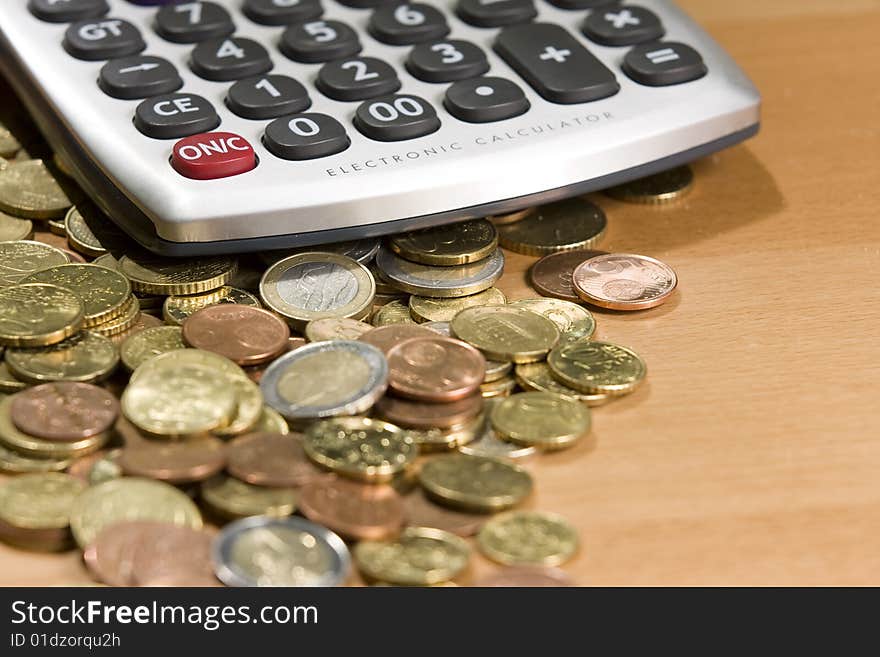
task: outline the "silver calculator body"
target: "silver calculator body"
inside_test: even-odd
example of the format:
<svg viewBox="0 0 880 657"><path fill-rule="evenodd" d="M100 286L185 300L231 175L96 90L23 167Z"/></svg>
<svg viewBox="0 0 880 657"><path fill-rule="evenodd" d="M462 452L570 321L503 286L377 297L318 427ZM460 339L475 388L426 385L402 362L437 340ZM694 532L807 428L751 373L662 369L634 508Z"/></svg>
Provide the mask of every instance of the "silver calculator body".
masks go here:
<svg viewBox="0 0 880 657"><path fill-rule="evenodd" d="M148 138L134 126L133 117L140 100L122 100L103 93L96 82L104 61L85 61L71 56L62 45L68 24L37 19L24 0L0 2L0 49L3 70L30 109L53 148L71 165L78 182L111 218L149 250L168 255L194 255L252 251L346 240L512 211L611 186L690 161L753 136L759 127L760 96L753 84L713 39L670 1L639 0L638 5L659 16L664 32L662 40L687 44L701 54L707 73L696 80L665 86L641 85L624 72L624 57L634 48L599 44L582 34L584 19L593 12L616 13L622 9L614 4L590 10L564 10L546 0L535 0L536 22L559 25L614 74L620 89L612 95L588 102L560 103L547 100L493 48L503 28L475 27L457 17L454 0L428 2L444 13L451 30L448 37L473 42L487 55L490 75L513 81L524 93L529 109L513 118L475 123L458 119L445 109L444 100L450 84L425 82L408 73L406 60L413 47L382 43L367 32L373 9L355 9L334 0L323 0L323 17L351 25L360 37L362 53L390 63L401 80L401 92L426 100L435 110L441 126L429 135L397 141L381 141L364 135L353 121L360 104L331 99L314 85L322 63L297 63L278 51L279 36L285 27L258 24L241 13L242 0L219 0L235 22L235 34L263 44L272 59L272 73L289 76L305 85L312 103L308 110L336 118L351 141L342 152L312 159L287 160L268 151L263 138L269 121L243 118L227 108L226 97L233 82L205 80L190 68L194 44L174 43L156 34L154 22L158 8L121 0L108 0L110 17L127 21L138 29L147 47L141 52L165 58L175 66L183 82L181 91L200 95L213 105L221 121L216 129L241 136L255 149L257 166L239 175L203 180L182 176L170 163L174 139ZM648 51L654 59L663 60L665 48ZM560 57L554 47L546 57Z"/></svg>

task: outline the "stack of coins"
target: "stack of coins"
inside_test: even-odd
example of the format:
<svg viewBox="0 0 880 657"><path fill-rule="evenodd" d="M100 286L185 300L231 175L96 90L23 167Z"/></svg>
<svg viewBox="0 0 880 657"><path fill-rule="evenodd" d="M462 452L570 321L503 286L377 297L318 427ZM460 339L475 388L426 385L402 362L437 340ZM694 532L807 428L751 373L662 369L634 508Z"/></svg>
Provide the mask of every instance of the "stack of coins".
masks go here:
<svg viewBox="0 0 880 657"><path fill-rule="evenodd" d="M606 215L595 203L581 199L392 236L237 257L169 259L147 254L81 193L62 171L72 172L30 129L5 130L0 109L0 471L18 476L0 485L0 540L24 549L59 550L78 545L95 580L110 585L342 585L354 567L371 584L427 586L466 582L474 550L501 566L477 585L572 585L560 567L578 551L578 534L563 517L523 508L538 483L527 468L543 453L572 447L591 432L591 409L639 388L647 366L632 348L594 339L597 312L648 310L670 299L678 283L674 271L659 260L636 254L595 251L606 230ZM646 204L672 201L690 190L694 176L686 169L627 184L608 192L616 200ZM536 258L528 277L538 296L510 301L494 285L504 270L501 246Z"/></svg>

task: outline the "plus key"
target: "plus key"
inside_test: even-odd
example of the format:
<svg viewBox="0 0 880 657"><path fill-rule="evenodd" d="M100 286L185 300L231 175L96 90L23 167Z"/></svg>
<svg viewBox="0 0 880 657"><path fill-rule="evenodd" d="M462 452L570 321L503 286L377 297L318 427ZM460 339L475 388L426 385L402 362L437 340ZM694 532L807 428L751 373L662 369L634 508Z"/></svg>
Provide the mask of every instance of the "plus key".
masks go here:
<svg viewBox="0 0 880 657"><path fill-rule="evenodd" d="M614 95L619 91L620 87L614 74L560 25L545 23L535 23L518 25L506 28L498 35L494 45L495 51L544 98L555 103L570 104L594 101Z"/></svg>

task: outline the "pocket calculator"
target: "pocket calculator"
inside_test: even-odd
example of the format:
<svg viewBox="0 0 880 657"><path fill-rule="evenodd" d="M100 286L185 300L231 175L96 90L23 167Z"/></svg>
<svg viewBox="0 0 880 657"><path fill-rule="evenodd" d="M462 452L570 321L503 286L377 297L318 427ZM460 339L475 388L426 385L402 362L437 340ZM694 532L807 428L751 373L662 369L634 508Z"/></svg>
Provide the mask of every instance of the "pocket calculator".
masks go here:
<svg viewBox="0 0 880 657"><path fill-rule="evenodd" d="M413 3L382 0L3 0L0 4L0 51L2 66L53 148L72 168L78 183L114 221L149 250L166 255L216 254L308 245L374 236L481 216L501 214L615 185L685 163L755 135L759 125L760 94L728 55L673 3L663 0L639 0L638 5L606 0L439 0Z"/></svg>

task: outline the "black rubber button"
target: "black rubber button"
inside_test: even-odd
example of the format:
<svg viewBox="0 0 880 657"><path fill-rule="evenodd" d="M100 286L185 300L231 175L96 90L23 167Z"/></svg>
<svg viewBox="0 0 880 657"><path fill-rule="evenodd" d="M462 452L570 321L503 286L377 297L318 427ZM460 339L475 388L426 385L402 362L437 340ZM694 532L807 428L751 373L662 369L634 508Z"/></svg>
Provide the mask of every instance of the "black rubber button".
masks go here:
<svg viewBox="0 0 880 657"><path fill-rule="evenodd" d="M569 10L579 10L603 8L620 4L621 0L547 0L553 5L559 8Z"/></svg>
<svg viewBox="0 0 880 657"><path fill-rule="evenodd" d="M664 35L664 29L658 17L648 9L633 5L624 5L591 12L582 25L582 33L596 43L609 46L624 46L637 44L659 39Z"/></svg>
<svg viewBox="0 0 880 657"><path fill-rule="evenodd" d="M430 5L421 3L401 3L378 8L372 13L368 26L368 30L373 37L384 43L392 45L409 45L442 38L449 34L449 27L443 14L437 9Z"/></svg>
<svg viewBox="0 0 880 657"><path fill-rule="evenodd" d="M401 84L394 69L384 61L373 57L355 57L327 63L319 71L315 84L322 93L335 100L346 101L363 100L393 93L399 89Z"/></svg>
<svg viewBox="0 0 880 657"><path fill-rule="evenodd" d="M282 33L279 48L284 55L295 61L306 63L318 63L355 55L361 51L361 45L357 33L349 26L339 21L328 20L307 22L290 26Z"/></svg>
<svg viewBox="0 0 880 657"><path fill-rule="evenodd" d="M129 100L145 98L178 90L183 84L182 80L173 64L160 57L149 55L137 55L108 61L101 69L98 82L100 88L107 94L116 98Z"/></svg>
<svg viewBox="0 0 880 657"><path fill-rule="evenodd" d="M197 45L191 53L190 66L194 73L206 79L216 81L229 81L262 74L270 70L273 65L266 49L256 41L242 37L229 37L205 41Z"/></svg>
<svg viewBox="0 0 880 657"><path fill-rule="evenodd" d="M690 46L677 42L653 42L633 48L625 57L622 68L630 78L641 84L652 86L666 86L690 82L706 75L707 68L700 54Z"/></svg>
<svg viewBox="0 0 880 657"><path fill-rule="evenodd" d="M277 119L267 126L264 136L264 144L268 150L278 157L290 160L307 160L336 154L348 148L351 142L343 126L335 119L327 115L316 113L306 113L286 116Z"/></svg>
<svg viewBox="0 0 880 657"><path fill-rule="evenodd" d="M448 88L444 100L444 106L452 115L461 120L473 123L482 123L502 120L521 115L529 109L530 105L521 88L510 80L494 77L481 77L456 82Z"/></svg>
<svg viewBox="0 0 880 657"><path fill-rule="evenodd" d="M315 19L322 15L323 9L319 0L245 0L242 10L245 15L255 22L265 25L283 25Z"/></svg>
<svg viewBox="0 0 880 657"><path fill-rule="evenodd" d="M405 63L407 70L415 77L423 81L437 83L455 81L482 75L490 69L486 54L477 46L467 41L459 40L446 40L432 43L421 44L413 48Z"/></svg>
<svg viewBox="0 0 880 657"><path fill-rule="evenodd" d="M339 4L358 9L376 8L385 5L397 4L401 0L337 0Z"/></svg>
<svg viewBox="0 0 880 657"><path fill-rule="evenodd" d="M497 0L490 2L483 0L459 0L456 9L457 15L465 22L478 27L497 27L531 21L538 15L533 0Z"/></svg>
<svg viewBox="0 0 880 657"><path fill-rule="evenodd" d="M109 6L106 0L64 0L60 2L56 0L29 0L28 8L33 15L46 22L63 23L70 22L103 16L109 11Z"/></svg>
<svg viewBox="0 0 880 657"><path fill-rule="evenodd" d="M356 112L354 122L357 129L369 138L380 141L398 141L412 139L427 135L437 131L441 124L433 107L425 100L417 96L400 94L402 95L390 95L366 101L359 106Z"/></svg>
<svg viewBox="0 0 880 657"><path fill-rule="evenodd" d="M614 74L567 31L559 25L547 23L529 23L508 27L501 31L494 44L495 51L542 96L551 102L567 104L588 102L611 96L617 93L620 87Z"/></svg>
<svg viewBox="0 0 880 657"><path fill-rule="evenodd" d="M305 87L295 79L284 75L272 74L239 80L230 88L226 101L229 108L236 114L244 118L257 120L268 119L304 111L310 107L311 101Z"/></svg>
<svg viewBox="0 0 880 657"><path fill-rule="evenodd" d="M231 17L225 8L213 2L185 2L178 4L170 4L163 7L157 12L155 20L155 31L165 39L177 43L196 43L203 40L231 35L236 30Z"/></svg>
<svg viewBox="0 0 880 657"><path fill-rule="evenodd" d="M121 19L107 18L103 19L79 21L72 24L66 30L63 42L63 46L68 53L79 59L92 61L103 60L135 54L141 52L145 47L145 43L138 29L133 24Z"/></svg>
<svg viewBox="0 0 880 657"><path fill-rule="evenodd" d="M134 123L138 130L150 137L160 139L177 138L214 130L220 123L220 119L210 102L204 98L195 94L175 93L146 99L139 104L135 112Z"/></svg>

